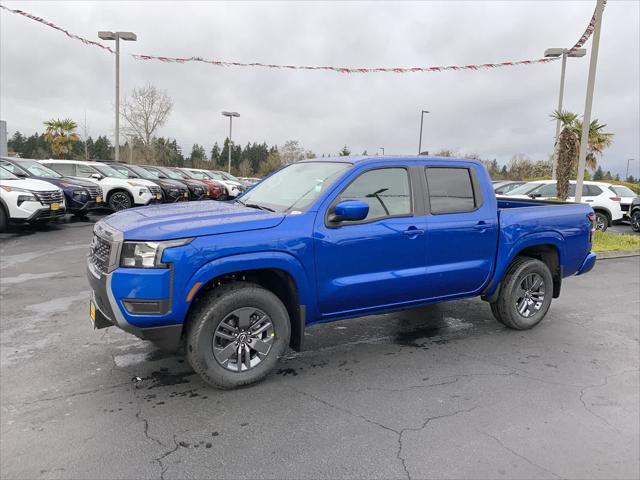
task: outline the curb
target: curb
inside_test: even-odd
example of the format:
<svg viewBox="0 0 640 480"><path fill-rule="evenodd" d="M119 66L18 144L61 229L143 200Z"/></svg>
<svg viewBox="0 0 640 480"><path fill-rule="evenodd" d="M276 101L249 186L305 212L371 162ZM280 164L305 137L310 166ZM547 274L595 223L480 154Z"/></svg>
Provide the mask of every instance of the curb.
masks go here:
<svg viewBox="0 0 640 480"><path fill-rule="evenodd" d="M597 260L609 259L622 258L629 257L640 256L640 248L635 250L617 250L601 252L594 252L597 256Z"/></svg>

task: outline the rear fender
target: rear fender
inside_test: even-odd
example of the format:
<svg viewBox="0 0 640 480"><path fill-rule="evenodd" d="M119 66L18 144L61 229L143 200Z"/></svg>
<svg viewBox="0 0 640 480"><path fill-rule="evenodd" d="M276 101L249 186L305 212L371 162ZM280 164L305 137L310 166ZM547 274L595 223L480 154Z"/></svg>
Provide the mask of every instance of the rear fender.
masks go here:
<svg viewBox="0 0 640 480"><path fill-rule="evenodd" d="M483 293L482 297L490 301L494 298L498 291L499 286L508 268L516 257L524 250L531 247L546 245L551 245L557 248L558 254L558 260L561 270L564 263L564 237L557 232L551 231L545 231L543 232L537 232L526 235L520 238L514 244L507 244L499 243L495 274L492 280Z"/></svg>

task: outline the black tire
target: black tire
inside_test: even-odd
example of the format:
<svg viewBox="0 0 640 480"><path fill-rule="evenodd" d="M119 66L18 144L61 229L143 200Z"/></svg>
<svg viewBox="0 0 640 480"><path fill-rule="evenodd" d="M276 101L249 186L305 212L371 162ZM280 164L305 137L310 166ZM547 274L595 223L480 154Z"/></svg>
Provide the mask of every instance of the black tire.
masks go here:
<svg viewBox="0 0 640 480"><path fill-rule="evenodd" d="M606 231L609 225L609 218L605 213L599 212L595 212L596 230L602 231L602 232Z"/></svg>
<svg viewBox="0 0 640 480"><path fill-rule="evenodd" d="M7 230L8 224L8 217L2 205L0 205L0 233L4 232Z"/></svg>
<svg viewBox="0 0 640 480"><path fill-rule="evenodd" d="M118 190L111 193L110 194L107 202L111 210L115 212L126 209L130 208L134 205L133 199L130 193L122 190Z"/></svg>
<svg viewBox="0 0 640 480"><path fill-rule="evenodd" d="M640 211L634 211L630 219L631 227L634 232L640 232Z"/></svg>
<svg viewBox="0 0 640 480"><path fill-rule="evenodd" d="M271 372L288 346L290 337L290 320L286 308L275 294L253 283L239 282L214 289L205 297L200 299L187 320L186 349L187 358L193 369L207 383L215 388L232 389L260 381ZM270 349L258 364L243 371L231 370L238 367L238 361L223 367L214 354L214 347L216 340L216 332L223 321L228 319L239 309L244 308L258 309L266 314L272 325L272 335L269 339ZM233 342L229 341L225 347L231 346ZM241 361L240 369L245 366Z"/></svg>
<svg viewBox="0 0 640 480"><path fill-rule="evenodd" d="M494 316L499 322L510 328L524 330L532 328L543 320L551 304L553 293L553 279L550 271L546 264L536 259L528 257L517 257L510 266L505 275L500 287L500 291L496 302L491 304L491 309ZM526 309L524 313L520 313L518 308L526 298L522 296L527 292L521 285L529 279L539 278L543 281L541 286L543 298L540 302L534 301L540 297L540 290L534 293L535 297L529 299L533 302L533 310L525 305Z"/></svg>

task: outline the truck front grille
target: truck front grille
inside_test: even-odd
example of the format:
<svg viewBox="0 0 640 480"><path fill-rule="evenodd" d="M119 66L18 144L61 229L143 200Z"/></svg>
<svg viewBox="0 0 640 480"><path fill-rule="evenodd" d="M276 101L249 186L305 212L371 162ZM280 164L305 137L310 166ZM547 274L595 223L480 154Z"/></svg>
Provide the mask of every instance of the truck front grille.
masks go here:
<svg viewBox="0 0 640 480"><path fill-rule="evenodd" d="M57 191L53 191L33 192L37 198L39 202L45 205L50 205L53 203L62 203L64 197L62 191L58 190Z"/></svg>
<svg viewBox="0 0 640 480"><path fill-rule="evenodd" d="M101 273L108 273L109 263L111 252L112 244L94 233L91 243L90 250L90 260L93 266Z"/></svg>

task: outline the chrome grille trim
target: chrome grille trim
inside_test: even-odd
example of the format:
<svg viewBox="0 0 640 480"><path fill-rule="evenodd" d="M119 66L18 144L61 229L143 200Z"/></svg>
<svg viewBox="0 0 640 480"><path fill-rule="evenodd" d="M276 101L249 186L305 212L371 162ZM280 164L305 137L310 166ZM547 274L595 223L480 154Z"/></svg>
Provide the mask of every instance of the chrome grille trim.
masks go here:
<svg viewBox="0 0 640 480"><path fill-rule="evenodd" d="M53 203L62 203L64 198L63 192L59 190L57 191L35 191L33 192L36 197L41 204L45 205L50 205Z"/></svg>
<svg viewBox="0 0 640 480"><path fill-rule="evenodd" d="M98 273L107 274L117 268L123 240L123 236L121 232L109 226L105 222L101 221L94 226L94 234L91 243L89 253L89 263Z"/></svg>

